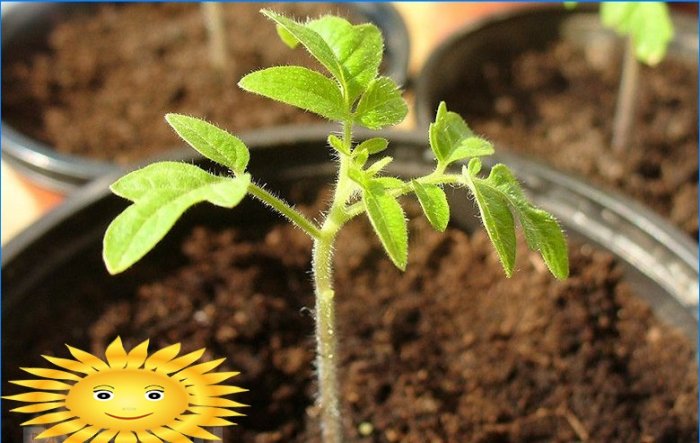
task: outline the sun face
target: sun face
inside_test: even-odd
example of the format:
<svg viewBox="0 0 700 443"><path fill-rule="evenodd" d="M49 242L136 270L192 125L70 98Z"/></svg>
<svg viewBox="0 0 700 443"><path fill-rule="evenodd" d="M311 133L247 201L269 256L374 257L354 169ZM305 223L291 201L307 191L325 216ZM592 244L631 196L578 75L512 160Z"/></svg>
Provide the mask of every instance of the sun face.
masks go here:
<svg viewBox="0 0 700 443"><path fill-rule="evenodd" d="M107 442L114 438L116 443L147 442L190 442L189 437L211 440L219 438L202 428L209 426L225 426L235 424L222 418L243 415L230 409L245 406L222 396L245 391L235 386L218 384L239 373L231 372L210 372L222 363L223 359L191 365L204 354L204 349L177 357L181 346L177 344L162 349L148 356L148 340L126 353L119 337L106 349L104 361L91 354L72 347L68 347L75 360L43 356L60 369L36 368L21 368L25 371L42 379L12 381L11 383L38 390L3 398L32 404L14 409L14 412L37 414L45 413L21 425L43 425L51 426L37 437L44 438L71 434L65 442L71 443L88 441L92 443Z"/></svg>
<svg viewBox="0 0 700 443"><path fill-rule="evenodd" d="M67 409L84 418L97 427L122 431L144 431L172 422L188 409L188 393L183 385L171 379L166 375L141 369L116 369L102 372L87 376L72 387L66 397L65 404Z"/></svg>

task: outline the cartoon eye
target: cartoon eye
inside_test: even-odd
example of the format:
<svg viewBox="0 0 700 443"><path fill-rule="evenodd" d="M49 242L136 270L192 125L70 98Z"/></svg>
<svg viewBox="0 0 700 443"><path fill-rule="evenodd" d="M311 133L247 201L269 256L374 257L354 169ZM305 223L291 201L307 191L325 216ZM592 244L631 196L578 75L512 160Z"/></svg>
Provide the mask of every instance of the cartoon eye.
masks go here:
<svg viewBox="0 0 700 443"><path fill-rule="evenodd" d="M159 390L150 390L145 393L145 395L146 399L150 401L159 401L163 399L164 397L164 392Z"/></svg>
<svg viewBox="0 0 700 443"><path fill-rule="evenodd" d="M112 399L114 395L111 391L105 390L98 390L93 392L93 398L99 401L107 401Z"/></svg>

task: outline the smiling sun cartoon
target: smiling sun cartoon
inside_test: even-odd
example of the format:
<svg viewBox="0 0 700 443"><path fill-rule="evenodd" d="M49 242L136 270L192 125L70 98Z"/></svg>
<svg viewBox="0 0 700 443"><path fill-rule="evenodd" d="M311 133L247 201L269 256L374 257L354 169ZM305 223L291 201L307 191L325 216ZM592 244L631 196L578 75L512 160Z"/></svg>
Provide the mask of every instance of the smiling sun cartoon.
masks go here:
<svg viewBox="0 0 700 443"><path fill-rule="evenodd" d="M221 359L192 365L204 354L204 348L178 357L181 345L175 344L148 355L148 341L143 342L127 353L118 337L105 349L106 362L87 352L68 346L70 352L76 360L44 356L49 362L62 369L34 368L20 368L41 379L10 381L15 384L37 390L3 398L32 404L13 409L13 412L36 414L47 412L21 424L51 426L36 438L40 439L71 434L64 442L75 443L87 441L98 443L113 441L117 443L191 442L190 437L208 440L220 440L202 427L234 425L223 417L242 416L230 408L246 406L222 397L245 391L240 387L219 384L239 373L235 372L211 372L225 360Z"/></svg>

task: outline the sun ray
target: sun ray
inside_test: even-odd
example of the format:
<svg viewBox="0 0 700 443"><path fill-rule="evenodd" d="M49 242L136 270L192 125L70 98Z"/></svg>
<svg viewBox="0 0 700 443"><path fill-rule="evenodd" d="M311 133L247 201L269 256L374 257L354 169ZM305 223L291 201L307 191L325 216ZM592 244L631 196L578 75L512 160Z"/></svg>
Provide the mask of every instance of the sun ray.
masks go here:
<svg viewBox="0 0 700 443"><path fill-rule="evenodd" d="M130 351L127 356L127 361L126 368L137 368L141 367L144 363L148 355L148 350L149 340L145 340Z"/></svg>
<svg viewBox="0 0 700 443"><path fill-rule="evenodd" d="M188 392L195 393L200 392L210 397L217 397L244 392L247 390L236 386L228 385L194 385L187 388Z"/></svg>
<svg viewBox="0 0 700 443"><path fill-rule="evenodd" d="M199 359L204 353L206 349L202 348L172 360L156 369L157 372L161 372L167 374L175 373L190 365Z"/></svg>
<svg viewBox="0 0 700 443"><path fill-rule="evenodd" d="M118 337L105 349L105 356L107 360L109 367L115 369L121 369L126 367L127 359L127 354L124 348L120 337Z"/></svg>
<svg viewBox="0 0 700 443"><path fill-rule="evenodd" d="M72 420L63 422L55 425L39 434L36 439L39 439L53 437L69 434L75 433L87 425L81 418L77 418Z"/></svg>
<svg viewBox="0 0 700 443"><path fill-rule="evenodd" d="M105 370L108 369L108 365L101 359L97 357L92 354L74 347L66 345L70 353L79 361L92 368L97 371Z"/></svg>
<svg viewBox="0 0 700 443"><path fill-rule="evenodd" d="M231 409L246 406L223 396L247 391L241 387L220 384L240 373L236 372L213 372L225 359L196 363L205 353L204 348L179 356L180 344L174 344L148 355L148 339L127 352L119 336L106 347L104 360L90 353L68 346L68 350L74 359L44 356L49 362L62 369L36 368L21 368L26 372L39 378L10 381L15 385L28 388L28 392L2 397L6 399L30 404L16 408L11 411L35 415L22 425L36 425L51 426L40 434L39 438L66 436L65 442L116 443L192 443L192 439L219 440L217 436L205 428L236 425L224 417L235 417L244 415Z"/></svg>
<svg viewBox="0 0 700 443"><path fill-rule="evenodd" d="M39 403L20 407L12 409L11 412L26 413L33 413L42 412L62 407L64 406L64 402L50 402L48 403Z"/></svg>
<svg viewBox="0 0 700 443"><path fill-rule="evenodd" d="M42 415L31 420L23 422L21 426L33 425L50 424L54 423L63 422L76 417L76 415L69 411L59 411Z"/></svg>
<svg viewBox="0 0 700 443"><path fill-rule="evenodd" d="M205 362L191 366L182 370L174 375L173 374L173 378L182 380L186 380L195 376L204 374L213 370L223 363L226 360L223 358L212 360L213 361Z"/></svg>
<svg viewBox="0 0 700 443"><path fill-rule="evenodd" d="M237 424L229 421L222 418L214 417L201 417L197 420L201 426L208 427L214 427L233 426ZM243 415L242 413L237 415Z"/></svg>
<svg viewBox="0 0 700 443"><path fill-rule="evenodd" d="M144 368L148 370L154 370L158 367L165 364L177 356L180 351L181 345L178 343L176 343L160 350L154 353L148 358L146 360L144 364Z"/></svg>
<svg viewBox="0 0 700 443"><path fill-rule="evenodd" d="M54 391L52 390L66 391L70 389L72 385L64 383L54 380L14 380L9 382L16 385L32 388L40 390L45 390Z"/></svg>
<svg viewBox="0 0 700 443"><path fill-rule="evenodd" d="M136 433L137 435L138 440L142 443L162 443L163 441L152 433L144 431L140 431Z"/></svg>
<svg viewBox="0 0 700 443"><path fill-rule="evenodd" d="M183 435L171 429L164 427L160 427L150 431L163 440L168 442L175 443L194 443L190 439Z"/></svg>
<svg viewBox="0 0 700 443"><path fill-rule="evenodd" d="M70 435L67 439L63 440L63 443L82 443L86 441L91 438L101 430L97 427L93 426L87 426L79 431Z"/></svg>
<svg viewBox="0 0 700 443"><path fill-rule="evenodd" d="M211 385L218 384L229 379L234 377L240 374L240 372L219 372L217 373L203 374L201 377L202 382L207 385Z"/></svg>
<svg viewBox="0 0 700 443"><path fill-rule="evenodd" d="M30 374L40 377L45 378L62 380L79 381L80 377L75 374L59 370L44 368L19 368L22 370Z"/></svg>
<svg viewBox="0 0 700 443"><path fill-rule="evenodd" d="M116 437L115 439L115 443L138 443L137 437L136 436L133 432L129 431L121 431Z"/></svg>
<svg viewBox="0 0 700 443"><path fill-rule="evenodd" d="M180 416L180 420L172 422L169 427L177 432L178 432L187 436L207 440L219 440L218 437L200 427L197 420L199 417L190 415Z"/></svg>
<svg viewBox="0 0 700 443"><path fill-rule="evenodd" d="M215 397L199 396L194 395L190 397L190 404L197 406L201 406L224 407L237 407L244 406L239 403L228 399L219 397Z"/></svg>
<svg viewBox="0 0 700 443"><path fill-rule="evenodd" d="M42 355L42 357L57 366L70 371L77 372L88 375L97 372L94 368L81 362L74 360Z"/></svg>
<svg viewBox="0 0 700 443"><path fill-rule="evenodd" d="M91 443L108 443L117 435L118 431L114 430L104 430L95 436L90 442Z"/></svg>
<svg viewBox="0 0 700 443"><path fill-rule="evenodd" d="M20 394L9 396L3 396L2 398L15 401L36 403L43 402L50 402L62 400L66 399L66 395L62 394L51 393L45 392L27 392L29 393Z"/></svg>
<svg viewBox="0 0 700 443"><path fill-rule="evenodd" d="M211 407L203 406L191 406L188 410L193 413L201 415L207 417L221 417L242 416L243 414L237 412L229 409ZM239 404L238 408L239 407L244 407L247 405Z"/></svg>

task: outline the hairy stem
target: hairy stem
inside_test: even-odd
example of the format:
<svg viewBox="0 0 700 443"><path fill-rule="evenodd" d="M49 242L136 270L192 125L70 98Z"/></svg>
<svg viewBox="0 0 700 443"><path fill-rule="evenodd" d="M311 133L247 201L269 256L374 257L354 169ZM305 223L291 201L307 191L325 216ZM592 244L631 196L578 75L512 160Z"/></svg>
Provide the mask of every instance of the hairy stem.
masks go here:
<svg viewBox="0 0 700 443"><path fill-rule="evenodd" d="M248 193L257 199L275 210L305 232L314 239L319 239L323 234L315 224L300 213L283 200L277 197L255 183L251 183L248 187Z"/></svg>
<svg viewBox="0 0 700 443"><path fill-rule="evenodd" d="M321 229L321 234L314 242L312 267L314 279L316 302L315 301L317 353L317 374L320 393L318 403L321 413L322 436L324 443L339 443L343 442L342 423L340 418L339 385L337 374L338 360L332 261L334 244L337 234L346 221L346 203L353 192L353 186L348 176L350 157L340 153L340 162L333 202ZM343 143L349 153L351 146L352 122L345 122L343 126Z"/></svg>
<svg viewBox="0 0 700 443"><path fill-rule="evenodd" d="M312 265L313 269L315 292L315 307L317 350L317 374L320 392L318 400L321 413L322 436L325 443L342 443L342 425L340 417L337 370L337 344L334 295L333 287L332 252L335 234L324 236L314 241L313 258ZM324 226L324 230L331 234L330 226Z"/></svg>
<svg viewBox="0 0 700 443"><path fill-rule="evenodd" d="M639 64L635 56L634 45L631 37L628 37L626 44L622 70L621 80L619 88L614 119L612 139L611 145L614 152L623 153L629 149L629 143L634 121L636 98L636 94L638 90Z"/></svg>

